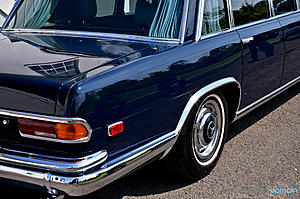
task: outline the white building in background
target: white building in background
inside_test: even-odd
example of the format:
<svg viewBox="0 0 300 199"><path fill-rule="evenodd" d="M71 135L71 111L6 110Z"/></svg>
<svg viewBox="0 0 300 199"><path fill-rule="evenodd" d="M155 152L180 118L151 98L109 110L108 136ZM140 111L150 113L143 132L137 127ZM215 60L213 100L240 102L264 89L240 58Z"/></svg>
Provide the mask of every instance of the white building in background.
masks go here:
<svg viewBox="0 0 300 199"><path fill-rule="evenodd" d="M0 0L0 8L4 13L9 14L9 13L13 6L15 2L15 0Z"/></svg>

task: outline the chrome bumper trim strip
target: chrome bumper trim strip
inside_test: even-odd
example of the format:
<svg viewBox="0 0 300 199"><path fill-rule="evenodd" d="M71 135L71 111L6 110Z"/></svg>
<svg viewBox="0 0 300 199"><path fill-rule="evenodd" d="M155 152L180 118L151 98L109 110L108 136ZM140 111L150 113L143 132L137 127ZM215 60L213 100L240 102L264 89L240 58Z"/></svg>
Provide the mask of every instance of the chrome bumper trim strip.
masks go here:
<svg viewBox="0 0 300 199"><path fill-rule="evenodd" d="M69 177L63 173L60 175L54 175L51 171L39 172L28 169L22 169L15 167L0 165L0 177L42 186L47 188L50 193L54 189L62 191L71 196L80 196L88 194L95 191L104 186L136 169L140 166L154 158L173 146L176 140L176 132L171 132L136 149L114 159L110 160L104 164L100 165L101 164L92 165L88 168L93 168L94 172L86 174L79 173Z"/></svg>
<svg viewBox="0 0 300 199"><path fill-rule="evenodd" d="M0 161L7 163L11 163L23 165L25 166L36 167L40 169L49 169L53 171L76 172L82 172L88 169L92 166L103 163L107 157L107 152L104 150L98 152L91 155L79 158L68 159L58 158L47 156L40 156L37 154L26 153L10 150L4 149L5 153L0 153Z"/></svg>

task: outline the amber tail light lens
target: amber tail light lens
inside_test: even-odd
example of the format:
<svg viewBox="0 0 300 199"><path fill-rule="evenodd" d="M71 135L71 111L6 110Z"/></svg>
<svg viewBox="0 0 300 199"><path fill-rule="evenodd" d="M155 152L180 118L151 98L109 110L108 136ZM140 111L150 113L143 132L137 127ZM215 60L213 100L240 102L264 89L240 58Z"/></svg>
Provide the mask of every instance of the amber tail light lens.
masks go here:
<svg viewBox="0 0 300 199"><path fill-rule="evenodd" d="M59 123L58 123L43 121L28 119L19 118L18 121L18 126L20 130L20 132L24 135L28 135L47 138L62 140L69 141L74 141L78 140L87 139L88 135L88 131L84 125L82 124Z"/></svg>

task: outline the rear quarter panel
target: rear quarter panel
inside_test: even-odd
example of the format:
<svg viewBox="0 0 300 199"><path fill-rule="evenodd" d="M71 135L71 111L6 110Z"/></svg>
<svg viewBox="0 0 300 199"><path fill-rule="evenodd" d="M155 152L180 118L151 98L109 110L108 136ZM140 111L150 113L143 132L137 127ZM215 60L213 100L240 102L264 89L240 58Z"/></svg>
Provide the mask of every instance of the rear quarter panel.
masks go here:
<svg viewBox="0 0 300 199"><path fill-rule="evenodd" d="M87 150L106 149L111 155L116 154L149 140L171 131L175 130L180 117L185 106L192 95L201 88L213 82L226 77L233 77L240 81L242 68L240 40L236 32L231 32L211 38L204 40L175 47L169 50L160 49L157 53L134 61L100 74L87 74L88 78L79 82L72 88L67 101L68 112L68 116L85 118L93 128L93 132L91 140L86 146ZM125 132L113 137L108 137L107 132L107 125L123 120L125 124Z"/></svg>

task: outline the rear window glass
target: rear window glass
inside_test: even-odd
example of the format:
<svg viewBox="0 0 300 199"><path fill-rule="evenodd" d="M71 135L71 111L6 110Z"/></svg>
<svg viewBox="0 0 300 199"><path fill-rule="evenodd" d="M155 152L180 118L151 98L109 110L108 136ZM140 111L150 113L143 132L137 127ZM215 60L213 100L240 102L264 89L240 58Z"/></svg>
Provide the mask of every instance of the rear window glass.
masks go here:
<svg viewBox="0 0 300 199"><path fill-rule="evenodd" d="M232 0L233 13L234 17L234 21L236 26L246 24L252 22L258 21L264 19L268 17L267 5L267 1L265 0Z"/></svg>
<svg viewBox="0 0 300 199"><path fill-rule="evenodd" d="M179 37L183 6L184 0L23 0L8 24L7 29L49 29L68 30L89 31L109 33L147 36L151 37L175 39Z"/></svg>

